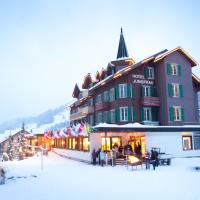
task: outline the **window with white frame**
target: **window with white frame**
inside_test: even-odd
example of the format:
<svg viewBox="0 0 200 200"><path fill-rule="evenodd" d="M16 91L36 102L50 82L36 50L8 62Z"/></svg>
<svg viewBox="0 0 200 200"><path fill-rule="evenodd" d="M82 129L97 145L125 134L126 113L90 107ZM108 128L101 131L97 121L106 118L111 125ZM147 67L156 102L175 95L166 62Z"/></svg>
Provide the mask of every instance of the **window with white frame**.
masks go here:
<svg viewBox="0 0 200 200"><path fill-rule="evenodd" d="M192 146L192 136L182 136L182 138L183 150L192 150L193 149Z"/></svg>
<svg viewBox="0 0 200 200"><path fill-rule="evenodd" d="M178 65L174 63L171 63L170 67L171 65L171 75L178 75Z"/></svg>
<svg viewBox="0 0 200 200"><path fill-rule="evenodd" d="M144 109L144 121L152 121L152 116L151 109L152 108L146 107Z"/></svg>
<svg viewBox="0 0 200 200"><path fill-rule="evenodd" d="M144 96L151 96L151 87L149 86L143 86L144 88Z"/></svg>
<svg viewBox="0 0 200 200"><path fill-rule="evenodd" d="M182 120L181 117L181 107L179 106L174 106L174 121L181 121Z"/></svg>
<svg viewBox="0 0 200 200"><path fill-rule="evenodd" d="M115 88L111 88L109 92L110 93L109 97L110 95L110 100L111 102L115 100Z"/></svg>
<svg viewBox="0 0 200 200"><path fill-rule="evenodd" d="M179 85L180 84L172 83L173 97L179 97L180 96Z"/></svg>
<svg viewBox="0 0 200 200"><path fill-rule="evenodd" d="M115 109L113 109L110 111L111 123L115 123L116 122L115 118L116 120L115 115Z"/></svg>
<svg viewBox="0 0 200 200"><path fill-rule="evenodd" d="M154 68L152 67L147 67L148 71L148 78L150 79L154 79Z"/></svg>
<svg viewBox="0 0 200 200"><path fill-rule="evenodd" d="M128 121L128 107L120 107L120 121Z"/></svg>
<svg viewBox="0 0 200 200"><path fill-rule="evenodd" d="M119 98L127 98L127 84L119 84Z"/></svg>

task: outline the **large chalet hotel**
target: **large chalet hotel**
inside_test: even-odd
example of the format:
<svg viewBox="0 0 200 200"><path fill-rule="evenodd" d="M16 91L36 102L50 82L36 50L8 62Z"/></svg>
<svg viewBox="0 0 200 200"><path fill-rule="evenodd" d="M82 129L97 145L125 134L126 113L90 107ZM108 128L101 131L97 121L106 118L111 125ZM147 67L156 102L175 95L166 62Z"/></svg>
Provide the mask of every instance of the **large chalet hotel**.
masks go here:
<svg viewBox="0 0 200 200"><path fill-rule="evenodd" d="M166 49L138 62L129 57L122 30L121 30L118 52L116 60L109 62L107 67L97 71L95 77L91 77L90 72L85 76L81 89L76 83L73 93L73 97L77 99L70 107L70 123L73 125L81 122L90 124L94 128L89 137L90 150L101 148L109 151L114 144L123 145L129 144L134 148L137 143L141 144L143 153L148 150L154 147L158 147L164 152L177 156L185 156L200 155L200 133L198 105L198 98L197 93L200 89L200 81L192 72L192 67L199 65L184 49L178 47L170 51Z"/></svg>

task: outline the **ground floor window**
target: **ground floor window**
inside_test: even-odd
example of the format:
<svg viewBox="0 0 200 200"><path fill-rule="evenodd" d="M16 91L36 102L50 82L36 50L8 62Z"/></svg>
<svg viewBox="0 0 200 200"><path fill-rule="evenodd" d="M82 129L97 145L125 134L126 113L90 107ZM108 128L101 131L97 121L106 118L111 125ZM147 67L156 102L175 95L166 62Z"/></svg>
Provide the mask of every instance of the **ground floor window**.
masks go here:
<svg viewBox="0 0 200 200"><path fill-rule="evenodd" d="M193 149L192 146L192 136L182 136L183 150L192 150Z"/></svg>
<svg viewBox="0 0 200 200"><path fill-rule="evenodd" d="M194 143L194 149L198 150L199 148L200 150L200 132L195 132L193 137Z"/></svg>
<svg viewBox="0 0 200 200"><path fill-rule="evenodd" d="M104 152L106 150L111 151L109 150L115 146L115 145L119 147L122 143L122 138L120 137L115 136L113 137L102 137L101 140L101 148Z"/></svg>
<svg viewBox="0 0 200 200"><path fill-rule="evenodd" d="M105 137L107 138L103 137L101 139L101 148L103 151L108 150L109 152L110 148L110 142L111 144L110 140L110 137Z"/></svg>
<svg viewBox="0 0 200 200"><path fill-rule="evenodd" d="M138 144L141 145L141 151L142 155L144 155L146 151L145 144L145 137L141 137L131 136L129 142L130 146L131 145L133 152L135 152L136 147Z"/></svg>
<svg viewBox="0 0 200 200"><path fill-rule="evenodd" d="M89 139L90 138L87 137L83 138L83 151L89 151Z"/></svg>

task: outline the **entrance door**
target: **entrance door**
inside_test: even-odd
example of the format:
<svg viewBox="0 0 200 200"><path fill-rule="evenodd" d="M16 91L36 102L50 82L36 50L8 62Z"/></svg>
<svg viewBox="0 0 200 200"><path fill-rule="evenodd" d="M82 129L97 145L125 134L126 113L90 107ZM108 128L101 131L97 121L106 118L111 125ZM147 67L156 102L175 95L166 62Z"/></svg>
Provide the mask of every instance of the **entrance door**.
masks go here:
<svg viewBox="0 0 200 200"><path fill-rule="evenodd" d="M142 135L142 137L139 137L131 136L131 138L128 143L129 144L132 146L132 149L135 154L135 149L136 145L140 144L141 146L141 152L143 156L145 153L145 139Z"/></svg>

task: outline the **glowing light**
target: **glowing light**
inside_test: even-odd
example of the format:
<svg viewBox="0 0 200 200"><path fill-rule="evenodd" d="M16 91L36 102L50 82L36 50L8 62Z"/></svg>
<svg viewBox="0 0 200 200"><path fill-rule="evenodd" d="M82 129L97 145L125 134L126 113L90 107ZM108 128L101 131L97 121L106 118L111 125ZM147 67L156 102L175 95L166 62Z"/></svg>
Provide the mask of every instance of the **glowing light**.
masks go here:
<svg viewBox="0 0 200 200"><path fill-rule="evenodd" d="M128 159L130 163L135 163L140 161L137 157L133 156L129 156Z"/></svg>

